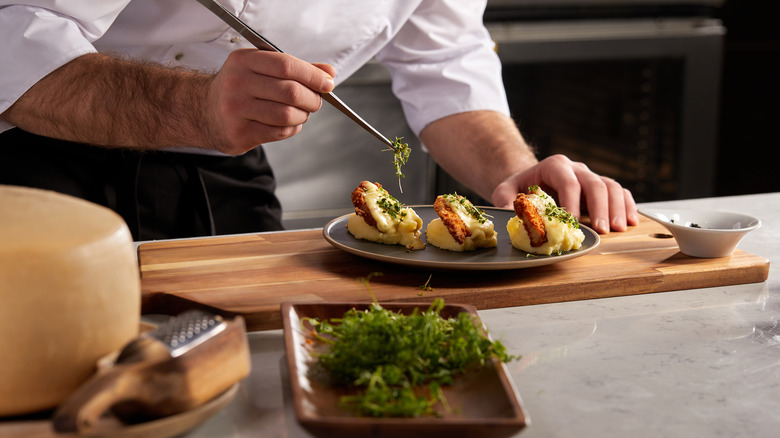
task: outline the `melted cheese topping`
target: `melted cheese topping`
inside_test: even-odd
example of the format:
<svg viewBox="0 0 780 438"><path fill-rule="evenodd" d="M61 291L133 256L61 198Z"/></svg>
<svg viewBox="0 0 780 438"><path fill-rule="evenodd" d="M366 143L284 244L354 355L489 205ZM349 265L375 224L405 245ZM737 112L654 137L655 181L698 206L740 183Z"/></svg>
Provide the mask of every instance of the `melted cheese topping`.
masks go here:
<svg viewBox="0 0 780 438"><path fill-rule="evenodd" d="M376 226L368 225L363 218L353 213L348 219L347 226L348 230L354 237L381 243L402 245L411 250L424 249L425 243L420 239L423 221L412 208L399 206L399 210L394 216L386 212L380 204L387 201L397 202L389 196L387 192L371 183L364 195L366 204L376 222Z"/></svg>
<svg viewBox="0 0 780 438"><path fill-rule="evenodd" d="M541 255L549 255L568 251L580 248L585 237L583 231L573 226L571 222L547 215L548 207L556 205L553 199L544 193L540 188L537 192L528 196L539 213L544 219L545 229L547 236L547 242L537 247L532 246L529 237L521 219L515 216L508 221L507 230L513 247L526 252Z"/></svg>
<svg viewBox="0 0 780 438"><path fill-rule="evenodd" d="M497 247L497 235L494 229L494 224L489 220L485 220L481 224L478 219L468 212L464 206L457 202L449 202L450 206L463 222L466 228L470 231L471 235L465 238L464 242L460 244L454 239L443 222L440 218L435 219L431 221L426 229L426 235L428 243L442 249L459 252L472 251L481 248Z"/></svg>

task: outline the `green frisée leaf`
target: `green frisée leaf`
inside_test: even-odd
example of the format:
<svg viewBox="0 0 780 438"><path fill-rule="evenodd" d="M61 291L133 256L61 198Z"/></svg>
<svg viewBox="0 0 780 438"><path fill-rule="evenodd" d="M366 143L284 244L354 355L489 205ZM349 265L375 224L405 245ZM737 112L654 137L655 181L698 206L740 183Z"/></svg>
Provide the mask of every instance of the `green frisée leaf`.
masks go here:
<svg viewBox="0 0 780 438"><path fill-rule="evenodd" d="M320 342L328 346L326 351L315 355L317 361L329 374L336 385L353 388L357 393L341 397L341 404L359 415L375 417L412 417L442 415L434 409L439 401L446 411L450 409L440 387L452 384L454 378L474 367L482 366L493 357L505 362L518 358L508 354L505 347L498 341L490 341L469 313L463 312L446 319L439 315L445 303L438 297L426 310L415 309L408 315L387 310L375 302L366 310L351 309L340 318L321 320L309 318L305 321L313 327L310 333L312 342Z"/></svg>

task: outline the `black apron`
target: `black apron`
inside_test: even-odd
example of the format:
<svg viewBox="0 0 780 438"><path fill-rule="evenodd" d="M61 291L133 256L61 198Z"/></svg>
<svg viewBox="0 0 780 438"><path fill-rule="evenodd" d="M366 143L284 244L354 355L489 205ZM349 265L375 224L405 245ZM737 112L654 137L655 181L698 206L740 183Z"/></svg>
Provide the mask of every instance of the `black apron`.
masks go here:
<svg viewBox="0 0 780 438"><path fill-rule="evenodd" d="M38 136L15 128L0 134L0 184L32 187L51 190L81 198L112 209L123 217L136 241L281 230L281 206L274 193L275 183L273 172L260 146L240 156L229 157L160 151L143 151L97 147Z"/></svg>

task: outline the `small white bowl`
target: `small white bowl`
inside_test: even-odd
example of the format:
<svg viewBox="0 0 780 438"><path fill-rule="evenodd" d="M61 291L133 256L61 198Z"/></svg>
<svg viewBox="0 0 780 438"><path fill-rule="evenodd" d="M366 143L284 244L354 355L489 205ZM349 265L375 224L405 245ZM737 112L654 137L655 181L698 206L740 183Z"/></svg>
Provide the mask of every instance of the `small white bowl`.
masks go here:
<svg viewBox="0 0 780 438"><path fill-rule="evenodd" d="M641 208L639 213L664 226L675 238L682 253L694 257L706 258L727 257L731 255L738 244L747 233L760 227L761 223L759 219L745 214L730 212L699 210L667 209Z"/></svg>

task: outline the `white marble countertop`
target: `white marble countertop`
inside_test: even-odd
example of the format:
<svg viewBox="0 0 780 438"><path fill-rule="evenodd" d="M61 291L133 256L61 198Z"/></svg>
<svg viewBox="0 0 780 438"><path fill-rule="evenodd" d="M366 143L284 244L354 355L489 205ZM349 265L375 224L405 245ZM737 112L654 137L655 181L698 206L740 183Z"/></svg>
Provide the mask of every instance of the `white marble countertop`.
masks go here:
<svg viewBox="0 0 780 438"><path fill-rule="evenodd" d="M524 438L602 436L661 437L775 437L780 431L780 251L780 193L666 202L643 205L741 211L761 218L762 226L741 241L739 248L770 260L769 281L762 283L480 311L481 318L493 336L505 343L511 353L523 355L521 360L507 364L532 423L517 435ZM311 437L296 422L287 385L282 331L249 333L253 372L241 385L237 396L225 409L187 434L188 438L239 437Z"/></svg>

